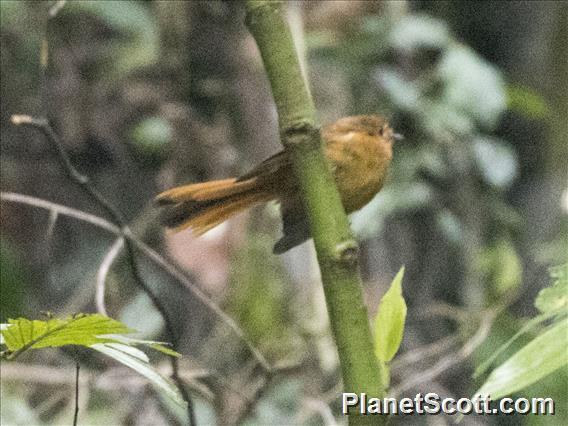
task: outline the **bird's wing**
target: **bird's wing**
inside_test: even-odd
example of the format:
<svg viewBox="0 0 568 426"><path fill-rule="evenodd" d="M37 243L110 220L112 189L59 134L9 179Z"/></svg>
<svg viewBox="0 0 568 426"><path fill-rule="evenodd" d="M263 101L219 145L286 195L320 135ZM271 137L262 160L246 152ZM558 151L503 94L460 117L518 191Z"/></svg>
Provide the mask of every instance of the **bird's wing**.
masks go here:
<svg viewBox="0 0 568 426"><path fill-rule="evenodd" d="M237 182L245 181L254 177L265 177L272 176L280 170L284 168L291 167L291 165L288 154L284 151L282 151L265 160L249 172L241 176L237 180Z"/></svg>

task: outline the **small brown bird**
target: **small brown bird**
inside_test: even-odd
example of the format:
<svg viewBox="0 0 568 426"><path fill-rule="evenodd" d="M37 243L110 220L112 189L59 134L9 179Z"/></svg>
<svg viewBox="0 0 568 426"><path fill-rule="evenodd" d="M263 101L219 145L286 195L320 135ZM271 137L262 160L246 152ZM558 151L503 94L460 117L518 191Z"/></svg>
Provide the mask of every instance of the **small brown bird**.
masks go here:
<svg viewBox="0 0 568 426"><path fill-rule="evenodd" d="M239 212L249 208L256 204L276 200L280 202L284 236L275 244L274 253L280 254L311 238L309 227L290 160L285 150L264 161L250 172L240 177L186 185L171 189L158 195L155 201L162 207L161 220L164 225L177 231L189 228L197 235L201 235ZM384 118L374 115L344 117L334 123L323 128L324 151L335 179L346 214L356 211L368 203L383 186L392 155L392 143L401 136L394 133Z"/></svg>

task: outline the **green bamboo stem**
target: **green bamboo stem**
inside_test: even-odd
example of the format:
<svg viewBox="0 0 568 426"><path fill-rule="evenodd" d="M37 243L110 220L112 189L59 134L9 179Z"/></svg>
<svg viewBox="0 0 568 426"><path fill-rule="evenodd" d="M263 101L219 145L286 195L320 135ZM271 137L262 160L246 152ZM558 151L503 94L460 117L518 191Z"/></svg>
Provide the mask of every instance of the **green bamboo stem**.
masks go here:
<svg viewBox="0 0 568 426"><path fill-rule="evenodd" d="M309 220L319 263L329 316L339 355L345 392L365 393L370 397L385 397L385 391L380 383L388 383L387 374L375 358L367 311L363 301L361 280L358 263L358 246L352 235L333 178L323 154L321 139L315 120L315 109L307 85L304 80L290 30L285 18L283 3L263 0L247 0L246 5L246 23L258 45L271 86L279 117L279 126L283 144L291 156L294 171L298 180ZM379 424L387 419L380 416L359 416L354 411L350 418L350 424Z"/></svg>

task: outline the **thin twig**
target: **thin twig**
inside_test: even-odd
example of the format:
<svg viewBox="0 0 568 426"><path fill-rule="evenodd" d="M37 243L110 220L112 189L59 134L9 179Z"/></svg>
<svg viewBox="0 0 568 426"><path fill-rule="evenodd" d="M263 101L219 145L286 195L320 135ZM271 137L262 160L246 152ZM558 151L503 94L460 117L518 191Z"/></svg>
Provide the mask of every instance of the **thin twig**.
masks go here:
<svg viewBox="0 0 568 426"><path fill-rule="evenodd" d="M188 290L226 325L230 328L237 337L242 341L265 372L271 370L271 366L261 353L246 336L244 332L230 316L226 313L186 276L184 272L175 265L171 263L129 231L122 234L120 228L108 221L98 216L35 197L11 192L0 192L1 201L23 204L38 208L57 211L59 214L92 224L118 237L122 236L132 243L148 258L174 279L184 289Z"/></svg>
<svg viewBox="0 0 568 426"><path fill-rule="evenodd" d="M448 349L454 346L460 340L458 334L453 334L455 335L446 336L430 344L424 345L406 352L394 360L391 365L391 371L399 370L403 370L415 363L438 355L448 351Z"/></svg>
<svg viewBox="0 0 568 426"><path fill-rule="evenodd" d="M41 131L58 154L58 158L64 171L71 180L77 184L107 212L112 218L114 223L122 227L126 225L126 221L121 212L112 205L92 184L88 176L82 174L74 167L68 154L56 133L54 131L46 118L37 118L27 115L12 115L11 122L16 125L28 126Z"/></svg>
<svg viewBox="0 0 568 426"><path fill-rule="evenodd" d="M49 246L50 241L52 240L57 221L58 217L58 213L55 211L51 211L50 213L48 225L46 232L46 240Z"/></svg>
<svg viewBox="0 0 568 426"><path fill-rule="evenodd" d="M120 211L107 200L94 186L88 176L82 174L74 167L68 154L56 133L46 118L35 118L28 115L15 115L11 117L13 125L26 125L41 131L57 153L63 169L71 180L82 188L98 205L102 207L119 227L121 236L130 233L126 220ZM137 264L133 244L127 239L126 248L128 261L137 284L148 296L164 320L165 327L175 351L178 346L178 339L171 319L165 307L157 296L144 280ZM172 377L187 404L189 422L190 426L196 424L192 400L183 385L178 373L178 362L176 357L169 357L172 368Z"/></svg>
<svg viewBox="0 0 568 426"><path fill-rule="evenodd" d="M77 361L76 365L75 386L75 394L74 407L75 405L74 413L73 426L77 426L78 422L79 404L79 381L80 365Z"/></svg>
<svg viewBox="0 0 568 426"><path fill-rule="evenodd" d="M68 370L64 367L58 367L39 364L21 363L17 361L2 364L2 380L7 383L12 382L33 383L71 387L75 387L75 378L69 377L64 373ZM140 392L147 384L147 379L125 367L114 367L102 373L97 370L86 370L83 365L79 381L81 390L91 387L103 391L119 391ZM179 372L181 377L189 383L193 390L211 402L214 398L213 393L204 385L200 381L211 376L210 372L204 369L187 369ZM156 371L161 374L166 374L171 367L161 363L155 366ZM246 396L235 390L236 395L246 400ZM85 398L83 393L81 406L85 406ZM226 382L221 384L231 390L230 386Z"/></svg>
<svg viewBox="0 0 568 426"><path fill-rule="evenodd" d="M441 359L432 367L415 376L393 388L390 393L391 396L396 397L406 391L420 384L433 380L437 377L446 372L452 367L461 362L465 361L486 338L489 334L494 321L499 311L495 310L490 310L480 316L480 325L477 331L462 347L458 352L449 355Z"/></svg>
<svg viewBox="0 0 568 426"><path fill-rule="evenodd" d="M69 217L91 224L112 234L120 236L121 229L105 219L95 215L46 200L31 196L12 192L0 192L0 199L3 201L27 205L46 210L49 212L55 212L61 215Z"/></svg>
<svg viewBox="0 0 568 426"><path fill-rule="evenodd" d="M248 397L245 401L246 405L240 412L238 417L235 422L235 424L242 424L257 406L259 401L264 395L278 374L290 374L298 371L302 367L302 363L293 361L283 363L273 366L272 370L265 374L261 382L254 391L251 397Z"/></svg>
<svg viewBox="0 0 568 426"><path fill-rule="evenodd" d="M95 302L97 309L97 311L103 315L108 316L107 313L105 303L106 279L112 265L124 246L124 237L118 237L115 241L101 262L97 275L96 285Z"/></svg>

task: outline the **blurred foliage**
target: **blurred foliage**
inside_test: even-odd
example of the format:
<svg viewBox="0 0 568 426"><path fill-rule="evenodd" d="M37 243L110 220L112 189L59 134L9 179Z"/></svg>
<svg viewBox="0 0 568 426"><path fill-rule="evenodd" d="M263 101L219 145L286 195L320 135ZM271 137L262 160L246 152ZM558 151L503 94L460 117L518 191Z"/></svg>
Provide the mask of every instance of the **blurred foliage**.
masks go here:
<svg viewBox="0 0 568 426"><path fill-rule="evenodd" d="M545 267L566 261L568 221L555 199L559 189L542 183L553 174L565 191L565 119L563 85L565 25L554 35L550 2L536 12L529 3L494 2L482 7L471 2L307 2L293 5L308 24L305 40L314 93L324 120L357 113L384 113L405 140L396 144L390 179L385 188L367 207L351 216L353 228L362 241L368 305L376 306L394 272L405 263L404 291L409 313L400 354L457 331L445 321L415 319L437 302L466 305L462 309L498 308L516 298L515 304L504 309L471 363L448 373L434 383L454 394L470 394L483 383L464 380L469 367L503 364L527 347L512 363L528 365L550 341L545 332L562 333L549 324L565 306L565 283L541 290L534 304L541 314L526 321L535 309L531 302L543 284ZM51 61L47 77L49 112L73 151L73 159L130 218L134 218L154 245L160 242L152 220L138 210L156 193L183 175L200 180L226 176L259 153L265 154L274 134L263 132L273 107L253 48L248 41L237 2L68 1L49 26ZM331 424L339 405L329 397L337 388L337 359L327 328L324 300L305 290L314 280L307 253L301 249L280 259L269 255L275 227L252 217L250 236L215 243L214 237L201 239L198 244L217 246L206 267L229 271L212 283L202 284L198 275L190 277L207 290L210 286L249 337L272 360L295 358L307 361L298 375L280 377L266 388L246 424ZM1 319L27 315L39 305L74 312L92 308L92 283L109 241L95 230L58 218L50 248L43 244L45 216L26 214L3 204L0 252ZM45 27L45 13L52 2L1 1L0 8L2 39L2 118L14 112L36 112L42 99L38 52ZM2 123L2 186L97 213L47 156L45 144ZM172 309L186 335L184 353L204 354L197 363L215 372L222 357L234 366L218 370L242 370L246 355L230 344L198 303L188 303L165 278L146 267L147 278ZM47 411L41 408L55 387L2 381L2 424L68 423L67 401ZM129 269L119 260L110 275L107 303L120 320L142 330L144 338L158 339L164 324L145 296L132 286ZM154 395L135 391L123 395L95 389L81 418L89 424L140 423ZM234 408L235 393L214 388L214 401L196 396L196 412L201 425L221 422L220 411ZM568 373L562 368L513 395L552 396L560 406L567 395ZM551 424L548 417L526 416L485 420L489 423ZM204 256L191 245L173 248L169 239L166 247L175 259ZM182 422L185 413L160 392L160 405ZM545 55L559 66L558 78L545 74ZM223 378L248 396L249 389L229 373ZM559 407L553 423L565 424L568 414ZM30 362L50 364L55 361L43 352ZM421 372L422 364L406 369L403 379ZM198 112L204 103L213 111L204 121ZM556 54L543 43L551 37L558 41ZM95 374L106 372L109 366L89 365ZM546 152L559 169L547 169ZM439 19L416 10L437 10ZM515 10L505 18L497 12L502 9ZM533 35L531 23L545 29ZM560 268L555 279L562 283Z"/></svg>
<svg viewBox="0 0 568 426"><path fill-rule="evenodd" d="M518 254L511 241L507 238L503 238L486 247L479 257L480 267L485 276L485 280L491 285L491 289L497 296L501 296L509 291L517 289L520 285L522 281L522 265Z"/></svg>
<svg viewBox="0 0 568 426"><path fill-rule="evenodd" d="M554 372L558 369L567 365L566 354L566 348L568 344L568 318L552 325L493 371L481 388L477 390L475 394L491 395L492 398L498 399L518 391Z"/></svg>
<svg viewBox="0 0 568 426"><path fill-rule="evenodd" d="M24 302L27 288L25 276L25 271L22 264L19 262L19 258L5 239L0 239L0 293L3 295L0 299L0 322L5 322L7 318L16 316L24 311Z"/></svg>
<svg viewBox="0 0 568 426"><path fill-rule="evenodd" d="M502 141L494 138L480 136L473 141L474 154L477 166L486 183L498 189L506 190L517 176L517 160L514 151Z"/></svg>
<svg viewBox="0 0 568 426"><path fill-rule="evenodd" d="M548 117L550 113L550 109L543 97L530 88L517 85L509 85L507 88L507 103L510 110L520 113L530 119L542 119Z"/></svg>
<svg viewBox="0 0 568 426"><path fill-rule="evenodd" d="M568 314L568 262L566 264L552 268L550 273L553 280L552 287L541 290L536 298L535 305L542 314L557 313L563 315Z"/></svg>
<svg viewBox="0 0 568 426"><path fill-rule="evenodd" d="M293 315L289 310L290 305L285 302L289 297L290 283L286 280L286 276L277 258L265 255L272 245L272 240L269 236L252 233L242 249L237 253L232 261L234 265L230 279L230 292L227 299L229 312L233 312L239 323L247 333L251 340L263 350L270 358L279 359L292 352L294 345Z"/></svg>
<svg viewBox="0 0 568 426"><path fill-rule="evenodd" d="M155 166L159 166L164 160L168 158L170 152L170 148L173 136L173 128L167 120L159 117L148 117L136 124L131 131L132 137L132 145L134 150L141 158L141 162Z"/></svg>
<svg viewBox="0 0 568 426"><path fill-rule="evenodd" d="M160 47L159 32L156 21L151 14L149 3L130 0L106 0L104 1L72 1L67 3L60 13L62 19L71 18L80 14L89 13L101 20L119 35L117 39L107 45L106 52L109 56L109 66L106 70L108 78L122 76L132 71L151 64L157 61Z"/></svg>
<svg viewBox="0 0 568 426"><path fill-rule="evenodd" d="M285 424L289 422L300 410L298 397L301 393L301 389L302 383L295 378L290 380L285 380L270 389L265 399L260 401L257 408L255 417L244 422L243 425L254 426Z"/></svg>
<svg viewBox="0 0 568 426"><path fill-rule="evenodd" d="M568 365L568 359L566 353L568 346L568 263L551 269L552 286L541 290L535 302L536 307L540 310L542 314L528 322L521 330L514 335L503 345L494 351L488 359L477 368L476 375L480 375L523 334L529 331L534 331L537 326L552 318L553 322L494 369L476 393L487 394L496 399L517 392L542 379L557 370Z"/></svg>
<svg viewBox="0 0 568 426"><path fill-rule="evenodd" d="M0 386L0 390L2 397L2 410L0 410L0 423L4 425L39 425L44 424L40 420L38 415L34 409L22 395L26 392L25 385L20 385L6 384L2 383Z"/></svg>

